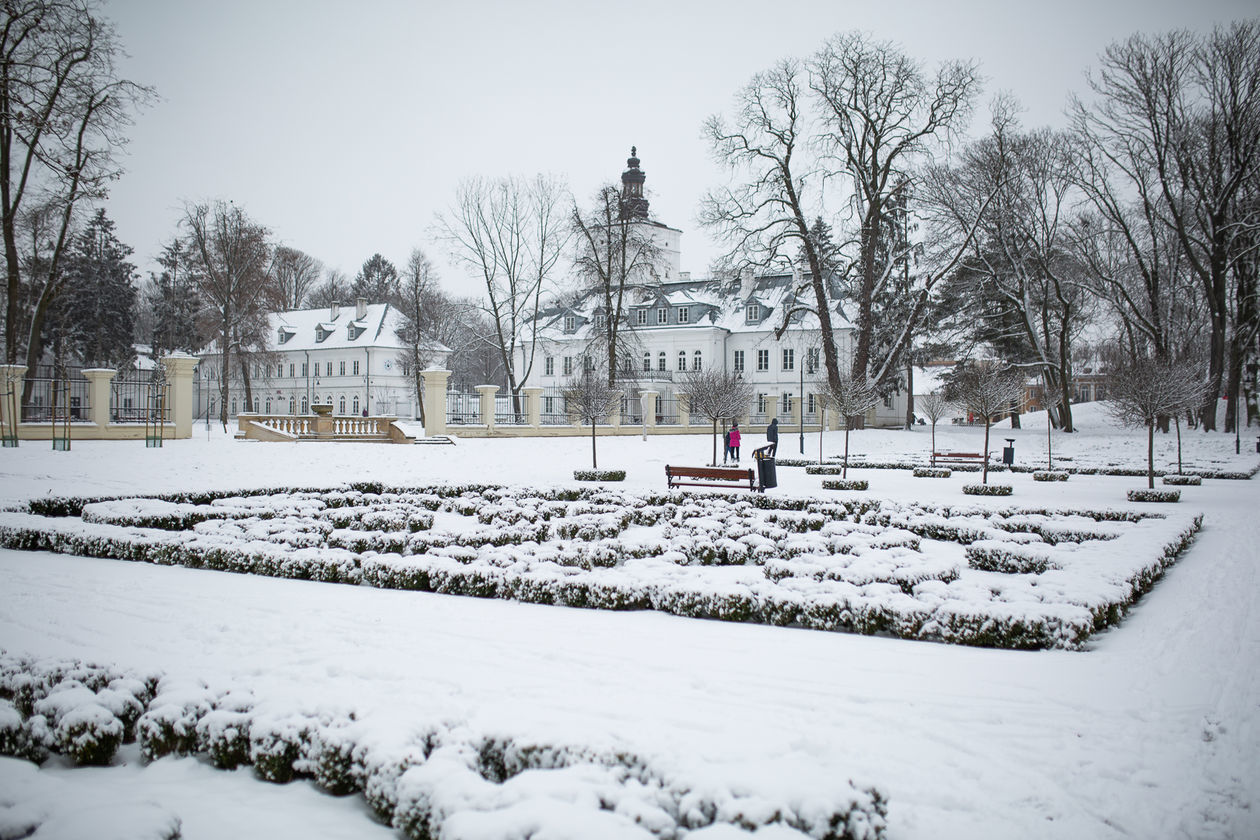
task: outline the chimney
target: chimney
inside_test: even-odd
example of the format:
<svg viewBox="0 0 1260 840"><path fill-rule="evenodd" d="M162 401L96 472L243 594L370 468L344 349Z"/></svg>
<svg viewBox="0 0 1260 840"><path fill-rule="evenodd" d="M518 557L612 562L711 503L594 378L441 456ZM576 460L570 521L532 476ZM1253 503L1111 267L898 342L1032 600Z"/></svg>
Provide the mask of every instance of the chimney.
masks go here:
<svg viewBox="0 0 1260 840"><path fill-rule="evenodd" d="M740 303L746 302L753 292L754 283L753 270L750 266L742 269L740 277Z"/></svg>
<svg viewBox="0 0 1260 840"><path fill-rule="evenodd" d="M689 282L691 278L690 273L691 272L681 271L679 273L679 280L682 282Z"/></svg>
<svg viewBox="0 0 1260 840"><path fill-rule="evenodd" d="M367 298L363 297L358 297L356 300L356 320L362 320L366 317L367 311Z"/></svg>
<svg viewBox="0 0 1260 840"><path fill-rule="evenodd" d="M339 316L339 302L333 302L330 307L330 321L336 321Z"/></svg>

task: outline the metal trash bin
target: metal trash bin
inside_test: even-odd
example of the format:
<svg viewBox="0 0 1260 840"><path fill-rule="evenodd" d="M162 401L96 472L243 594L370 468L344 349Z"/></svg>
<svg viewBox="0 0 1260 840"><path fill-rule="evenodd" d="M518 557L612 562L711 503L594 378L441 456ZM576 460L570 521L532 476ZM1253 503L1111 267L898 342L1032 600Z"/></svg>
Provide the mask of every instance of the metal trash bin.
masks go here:
<svg viewBox="0 0 1260 840"><path fill-rule="evenodd" d="M765 452L763 447L753 452L757 467L757 475L759 484L762 490L777 487L777 477L776 462L774 456Z"/></svg>
<svg viewBox="0 0 1260 840"><path fill-rule="evenodd" d="M1014 447L1015 439L1005 439L1008 445L1004 447L1002 460L1004 465L1011 466L1014 464Z"/></svg>

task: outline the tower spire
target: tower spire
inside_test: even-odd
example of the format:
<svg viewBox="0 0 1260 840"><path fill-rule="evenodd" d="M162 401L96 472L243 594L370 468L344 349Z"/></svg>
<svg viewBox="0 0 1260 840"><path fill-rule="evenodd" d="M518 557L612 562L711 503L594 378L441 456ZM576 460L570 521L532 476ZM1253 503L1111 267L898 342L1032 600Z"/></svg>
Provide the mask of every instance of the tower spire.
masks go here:
<svg viewBox="0 0 1260 840"><path fill-rule="evenodd" d="M643 188L646 175L639 167L640 161L637 155L637 147L632 146L630 156L627 160L627 168L622 174L622 190L620 204L620 214L623 219L648 219L649 202L644 195Z"/></svg>

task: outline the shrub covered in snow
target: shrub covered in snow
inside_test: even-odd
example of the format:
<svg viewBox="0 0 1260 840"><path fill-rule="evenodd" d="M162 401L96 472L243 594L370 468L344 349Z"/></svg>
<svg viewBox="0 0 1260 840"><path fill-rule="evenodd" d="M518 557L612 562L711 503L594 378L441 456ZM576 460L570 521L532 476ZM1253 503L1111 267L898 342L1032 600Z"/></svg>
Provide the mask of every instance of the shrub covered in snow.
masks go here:
<svg viewBox="0 0 1260 840"><path fill-rule="evenodd" d="M949 478L952 473L950 468L938 467L914 467L913 472L913 476L919 478Z"/></svg>
<svg viewBox="0 0 1260 840"><path fill-rule="evenodd" d="M625 470L575 470L573 474L575 480L579 481L598 482L602 481L613 482L617 482L624 481L626 476Z"/></svg>
<svg viewBox="0 0 1260 840"><path fill-rule="evenodd" d="M1053 471L1047 470L1043 471L1039 470L1032 473L1033 481L1046 482L1058 482L1067 481L1069 477L1069 473L1065 471Z"/></svg>
<svg viewBox="0 0 1260 840"><path fill-rule="evenodd" d="M809 475L841 475L844 468L842 465L836 465L826 464L822 465L814 464L805 465L805 473Z"/></svg>
<svg viewBox="0 0 1260 840"><path fill-rule="evenodd" d="M1128 500L1134 502L1156 502L1171 503L1178 502L1180 498L1180 490L1144 489L1132 489L1127 492Z"/></svg>
<svg viewBox="0 0 1260 840"><path fill-rule="evenodd" d="M1010 485L980 484L968 484L962 486L963 493L967 495L984 496L1011 496L1014 488Z"/></svg>
<svg viewBox="0 0 1260 840"><path fill-rule="evenodd" d="M1171 486L1201 486L1202 482L1202 477L1198 475L1180 474L1168 474L1163 477L1163 484Z"/></svg>
<svg viewBox="0 0 1260 840"><path fill-rule="evenodd" d="M849 490L864 491L868 489L870 483L865 479L841 479L824 479L821 486L825 489L836 490Z"/></svg>

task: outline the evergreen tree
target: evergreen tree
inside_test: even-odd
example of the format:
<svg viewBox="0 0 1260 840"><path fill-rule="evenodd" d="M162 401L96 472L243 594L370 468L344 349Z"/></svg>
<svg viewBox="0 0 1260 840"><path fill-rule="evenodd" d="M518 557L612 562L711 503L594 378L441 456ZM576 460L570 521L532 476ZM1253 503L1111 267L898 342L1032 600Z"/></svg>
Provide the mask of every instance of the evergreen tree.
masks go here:
<svg viewBox="0 0 1260 840"><path fill-rule="evenodd" d="M148 296L147 304L152 314L153 330L151 341L155 357L165 352L177 350L195 353L205 342L198 331L197 320L200 300L191 266L191 258L183 242L177 238L166 245L157 259L163 270L160 275L151 276L152 283Z"/></svg>
<svg viewBox="0 0 1260 840"><path fill-rule="evenodd" d="M65 288L56 305L68 350L78 356L84 364L98 366L118 366L132 359L136 298L134 283L135 266L127 260L133 250L119 241L114 234L114 223L108 219L103 209L98 209L83 232L76 238L66 263Z"/></svg>
<svg viewBox="0 0 1260 840"><path fill-rule="evenodd" d="M364 263L359 273L355 278L352 289L354 297L364 297L371 303L393 303L398 299L400 288L399 274L393 263L377 253Z"/></svg>

